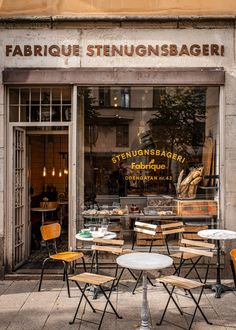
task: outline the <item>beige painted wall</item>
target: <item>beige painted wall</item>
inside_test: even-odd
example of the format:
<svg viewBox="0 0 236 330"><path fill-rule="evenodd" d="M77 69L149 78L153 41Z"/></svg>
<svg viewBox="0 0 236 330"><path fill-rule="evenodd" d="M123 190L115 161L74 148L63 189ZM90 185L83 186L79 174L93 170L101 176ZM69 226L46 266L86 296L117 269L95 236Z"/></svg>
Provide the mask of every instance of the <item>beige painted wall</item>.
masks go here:
<svg viewBox="0 0 236 330"><path fill-rule="evenodd" d="M192 0L139 0L112 0L108 1L100 0L82 0L78 1L70 0L24 0L19 1L5 0L0 0L0 16L35 15L81 15L95 14L98 15L120 15L118 14L139 15L197 15L201 16L206 15L236 15L236 0L210 0L206 1Z"/></svg>

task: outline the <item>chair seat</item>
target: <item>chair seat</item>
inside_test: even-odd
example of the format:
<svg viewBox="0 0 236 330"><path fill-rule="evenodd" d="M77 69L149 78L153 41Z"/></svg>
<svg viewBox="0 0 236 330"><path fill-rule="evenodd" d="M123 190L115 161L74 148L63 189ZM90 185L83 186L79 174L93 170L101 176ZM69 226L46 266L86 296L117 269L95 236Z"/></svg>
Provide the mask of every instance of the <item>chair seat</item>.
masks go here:
<svg viewBox="0 0 236 330"><path fill-rule="evenodd" d="M85 273L80 274L70 277L69 279L73 281L79 281L77 282L87 283L91 285L103 285L107 283L115 280L115 277L106 276L98 274L90 273L85 272Z"/></svg>
<svg viewBox="0 0 236 330"><path fill-rule="evenodd" d="M67 262L71 262L79 259L83 257L83 253L81 252L74 252L67 251L59 253L58 253L50 256L51 259L64 261Z"/></svg>
<svg viewBox="0 0 236 330"><path fill-rule="evenodd" d="M170 255L171 257L180 259L183 258L181 259L187 260L193 258L197 258L195 257L201 256L194 253L184 252L185 253L179 252L175 253Z"/></svg>
<svg viewBox="0 0 236 330"><path fill-rule="evenodd" d="M204 284L200 282L177 276L172 275L170 276L166 276L161 278L157 278L157 281L161 283L170 284L179 288L189 290L200 287L204 286Z"/></svg>

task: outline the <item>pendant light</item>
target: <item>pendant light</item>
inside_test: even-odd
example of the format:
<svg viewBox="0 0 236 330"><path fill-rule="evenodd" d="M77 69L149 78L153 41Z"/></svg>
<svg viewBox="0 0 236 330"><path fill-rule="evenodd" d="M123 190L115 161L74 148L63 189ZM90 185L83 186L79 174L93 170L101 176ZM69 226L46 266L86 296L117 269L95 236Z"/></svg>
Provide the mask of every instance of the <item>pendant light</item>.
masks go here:
<svg viewBox="0 0 236 330"><path fill-rule="evenodd" d="M55 172L54 159L54 138L52 138L52 147L53 151L52 149L53 156L52 154L53 158L53 162L52 173L53 178L55 176Z"/></svg>
<svg viewBox="0 0 236 330"><path fill-rule="evenodd" d="M65 155L65 159L64 157L65 161L65 166L64 171L63 171L65 175L68 175L68 153L63 154ZM68 137L67 139L68 135L66 135L66 146L68 146Z"/></svg>
<svg viewBox="0 0 236 330"><path fill-rule="evenodd" d="M46 172L45 158L45 151L46 153L45 148L45 138L46 138L44 134L44 162L43 173L43 177L46 177L47 171Z"/></svg>
<svg viewBox="0 0 236 330"><path fill-rule="evenodd" d="M60 153L59 151L60 159L60 164L59 177L62 177L61 162L61 135L60 138Z"/></svg>

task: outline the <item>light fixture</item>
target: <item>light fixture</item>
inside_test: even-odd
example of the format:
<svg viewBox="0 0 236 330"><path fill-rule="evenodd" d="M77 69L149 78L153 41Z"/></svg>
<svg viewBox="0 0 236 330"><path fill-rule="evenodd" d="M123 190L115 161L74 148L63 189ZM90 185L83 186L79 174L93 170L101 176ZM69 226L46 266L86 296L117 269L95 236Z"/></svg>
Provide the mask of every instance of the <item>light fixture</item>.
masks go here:
<svg viewBox="0 0 236 330"><path fill-rule="evenodd" d="M64 171L63 171L65 175L68 175L68 153L64 153L65 166ZM68 147L68 137L66 134L66 144Z"/></svg>
<svg viewBox="0 0 236 330"><path fill-rule="evenodd" d="M53 151L52 149L53 157L53 163L52 172L52 176L55 176L55 172L54 161L54 139L52 136L52 147Z"/></svg>
<svg viewBox="0 0 236 330"><path fill-rule="evenodd" d="M62 177L61 162L61 135L60 137L60 153L59 151L60 159L60 166L59 175L58 173L59 177Z"/></svg>
<svg viewBox="0 0 236 330"><path fill-rule="evenodd" d="M46 177L47 171L46 172L45 158L45 138L46 138L44 134L44 160L43 173L43 177Z"/></svg>

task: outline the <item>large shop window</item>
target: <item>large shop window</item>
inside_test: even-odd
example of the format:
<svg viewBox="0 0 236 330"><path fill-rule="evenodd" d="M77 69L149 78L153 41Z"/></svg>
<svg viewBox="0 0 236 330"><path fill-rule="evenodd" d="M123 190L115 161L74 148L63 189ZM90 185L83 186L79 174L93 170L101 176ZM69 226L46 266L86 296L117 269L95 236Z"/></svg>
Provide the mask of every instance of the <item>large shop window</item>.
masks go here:
<svg viewBox="0 0 236 330"><path fill-rule="evenodd" d="M168 201L172 201L217 200L217 188L219 177L219 87L136 87L124 86L122 87L91 87L85 88L84 113L85 133L84 158L84 196L85 206L91 208L96 205L97 209L105 205L121 204L121 208L134 203L133 197L147 198L143 207L162 205L162 199L164 204ZM173 209L173 213L177 211Z"/></svg>

